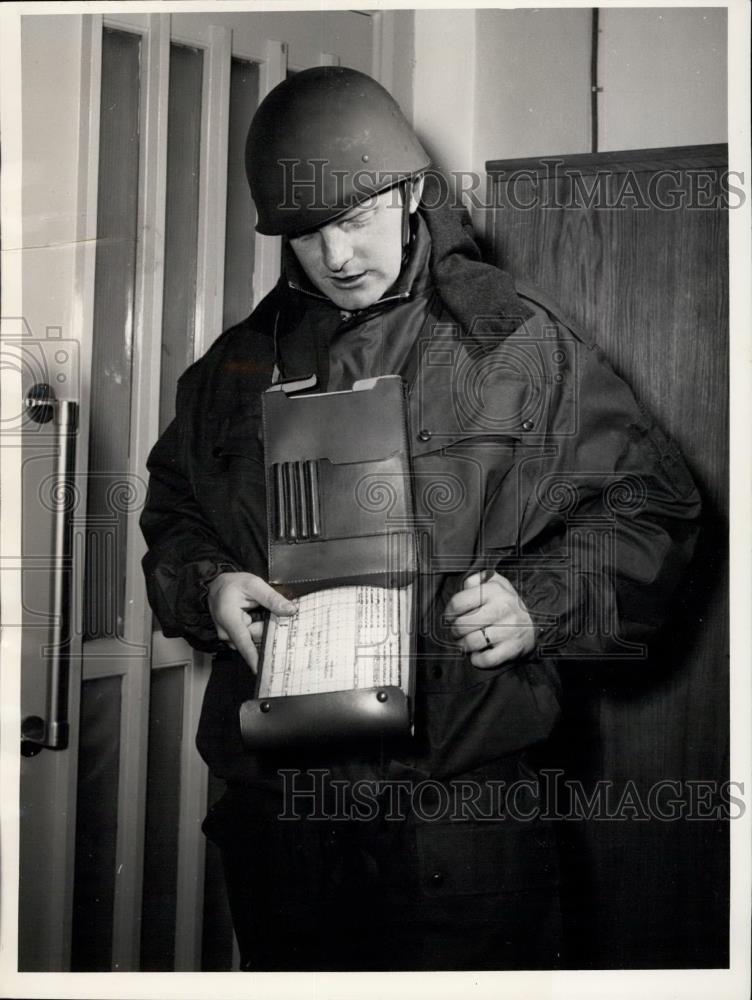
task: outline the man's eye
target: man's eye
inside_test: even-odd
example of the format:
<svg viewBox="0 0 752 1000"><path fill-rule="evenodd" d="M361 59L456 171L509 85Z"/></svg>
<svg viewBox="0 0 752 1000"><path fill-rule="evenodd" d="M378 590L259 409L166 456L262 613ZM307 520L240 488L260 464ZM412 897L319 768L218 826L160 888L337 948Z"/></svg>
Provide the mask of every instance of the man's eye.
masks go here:
<svg viewBox="0 0 752 1000"><path fill-rule="evenodd" d="M344 225L347 229L359 229L364 227L370 223L374 213L372 212L365 213L350 220L345 220Z"/></svg>

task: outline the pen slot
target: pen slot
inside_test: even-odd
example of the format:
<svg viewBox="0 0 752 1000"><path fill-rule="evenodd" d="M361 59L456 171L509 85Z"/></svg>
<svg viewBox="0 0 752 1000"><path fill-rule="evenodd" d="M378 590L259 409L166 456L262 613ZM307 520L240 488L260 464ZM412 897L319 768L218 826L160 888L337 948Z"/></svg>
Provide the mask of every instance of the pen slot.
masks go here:
<svg viewBox="0 0 752 1000"><path fill-rule="evenodd" d="M310 532L312 537L316 538L320 536L321 532L321 523L320 504L318 463L310 460L305 463L307 487L307 493L310 503Z"/></svg>
<svg viewBox="0 0 752 1000"><path fill-rule="evenodd" d="M296 479L297 495L299 499L300 520L299 533L301 539L309 539L310 504L307 487L306 478L305 462L299 461L295 463L295 475Z"/></svg>
<svg viewBox="0 0 752 1000"><path fill-rule="evenodd" d="M273 466L274 490L274 507L276 531L276 539L282 542L286 536L286 514L285 491L284 474L282 465L276 462Z"/></svg>
<svg viewBox="0 0 752 1000"><path fill-rule="evenodd" d="M284 464L284 476L287 524L287 531L286 536L289 541L297 541L299 533L298 528L299 520L296 475L296 463L288 462Z"/></svg>
<svg viewBox="0 0 752 1000"><path fill-rule="evenodd" d="M274 500L274 528L276 541L291 542L307 540L322 536L318 462L301 460L283 463L273 463L272 473Z"/></svg>

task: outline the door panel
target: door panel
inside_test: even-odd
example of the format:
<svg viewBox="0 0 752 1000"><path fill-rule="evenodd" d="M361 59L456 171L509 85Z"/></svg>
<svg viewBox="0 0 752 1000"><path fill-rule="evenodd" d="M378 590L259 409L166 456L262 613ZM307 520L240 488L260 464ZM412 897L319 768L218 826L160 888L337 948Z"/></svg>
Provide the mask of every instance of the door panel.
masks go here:
<svg viewBox="0 0 752 1000"><path fill-rule="evenodd" d="M108 971L111 963L113 936L113 916L115 903L120 741L112 736L120 732L122 722L122 677L116 675L85 679L81 687L80 730L78 769L77 816L72 932L71 971Z"/></svg>
<svg viewBox="0 0 752 1000"><path fill-rule="evenodd" d="M206 962L227 969L232 947L226 904L217 889L217 858L205 869L206 847L200 829L209 794L208 773L193 744L209 663L182 641L163 638L146 603L140 562L144 549L137 522L145 497L146 457L159 432L171 420L177 376L231 323L243 317L277 279L280 241L252 233L253 209L241 164L246 130L257 102L288 70L339 61L370 72L373 61L373 21L367 16L345 11L326 13L83 15L23 17L24 177L24 309L38 327L19 341L26 384L52 383L59 398L81 404L68 554L58 568L50 561L55 504L42 504L42 484L53 476L60 440L23 427L26 579L23 714L44 716L51 629L50 570L64 570L70 583L70 742L67 750L45 750L22 761L21 879L19 965L26 970L192 970Z"/></svg>
<svg viewBox="0 0 752 1000"><path fill-rule="evenodd" d="M191 362L194 354L199 210L199 178L201 143L201 102L203 87L205 55L203 49L171 43L169 64L170 84L168 120L165 241L165 262L160 373L160 433L166 428L173 415L177 379Z"/></svg>
<svg viewBox="0 0 752 1000"><path fill-rule="evenodd" d="M231 65L228 135L228 153L223 320L223 328L227 329L247 316L249 304L253 296L253 278L255 263L255 242L253 235L255 216L245 171L244 153L247 128L259 100L260 68L258 63L233 57Z"/></svg>

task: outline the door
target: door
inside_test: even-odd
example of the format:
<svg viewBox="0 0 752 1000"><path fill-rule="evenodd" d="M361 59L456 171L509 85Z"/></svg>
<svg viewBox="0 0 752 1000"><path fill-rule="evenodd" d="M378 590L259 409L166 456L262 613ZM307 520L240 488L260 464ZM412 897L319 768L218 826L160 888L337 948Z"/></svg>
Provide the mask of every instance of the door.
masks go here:
<svg viewBox="0 0 752 1000"><path fill-rule="evenodd" d="M182 641L163 637L146 603L140 563L144 548L137 522L145 496L147 452L173 414L176 377L228 326L244 317L279 276L279 240L253 234L253 211L241 161L247 128L258 101L291 70L340 62L371 73L380 54L378 16L344 12L30 16L21 18L23 173L22 317L16 324L17 353L28 402L18 421L23 460L24 639L23 643L19 964L21 971L186 970L230 967L232 945L216 859L207 853L200 827L213 787L193 744L208 668L207 660Z"/></svg>

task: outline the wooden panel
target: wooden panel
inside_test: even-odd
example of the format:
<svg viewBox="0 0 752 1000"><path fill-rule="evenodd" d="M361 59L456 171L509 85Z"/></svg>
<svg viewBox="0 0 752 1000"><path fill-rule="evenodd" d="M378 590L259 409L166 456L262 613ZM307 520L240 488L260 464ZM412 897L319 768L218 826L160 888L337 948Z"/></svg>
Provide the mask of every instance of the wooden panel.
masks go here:
<svg viewBox="0 0 752 1000"><path fill-rule="evenodd" d="M622 152L488 163L494 189L493 251L496 262L544 290L598 343L644 404L681 447L704 499L703 529L694 563L679 592L674 612L646 663L564 667L568 710L552 764L566 759L569 777L581 777L589 789L598 777L615 782L616 801L630 779L643 799L658 780L683 781L683 809L693 794L686 782L722 782L728 778L728 614L727 581L728 481L728 246L724 146ZM648 820L567 825L562 836L571 965L605 967L711 967L727 965L728 827L721 821Z"/></svg>
<svg viewBox="0 0 752 1000"><path fill-rule="evenodd" d="M711 144L711 145L630 150L619 150L604 152L519 158L486 161L486 170L494 182L507 181L514 174L527 170L540 179L551 175L551 163L558 162L570 176L576 171L582 176L589 176L606 171L610 174L621 173L636 169L643 173L669 169L725 168L727 159L727 144ZM499 190L500 204L504 202L504 192Z"/></svg>

